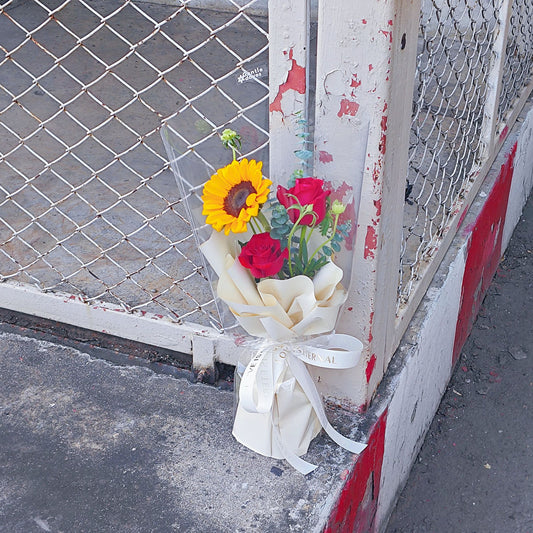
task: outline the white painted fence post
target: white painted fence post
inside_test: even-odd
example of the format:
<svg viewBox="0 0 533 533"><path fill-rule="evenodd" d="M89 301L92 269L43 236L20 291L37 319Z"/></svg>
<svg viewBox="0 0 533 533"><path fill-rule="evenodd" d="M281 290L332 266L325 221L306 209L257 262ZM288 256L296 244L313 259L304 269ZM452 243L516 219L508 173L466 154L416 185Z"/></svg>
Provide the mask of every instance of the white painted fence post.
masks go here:
<svg viewBox="0 0 533 533"><path fill-rule="evenodd" d="M420 0L320 0L318 22L317 95L315 117L315 173L336 187L352 187L357 192L362 180L361 199L353 263L351 288L346 311L340 325L340 331L358 336L366 346L366 356L361 364L353 370L333 373L322 372L315 376L324 393L345 399L353 405L365 407L382 377L393 350L400 252L409 138L420 10Z"/></svg>
<svg viewBox="0 0 533 533"><path fill-rule="evenodd" d="M269 24L269 80L270 92L269 105L270 127L270 169L269 176L275 183L285 183L299 163L293 152L302 148L296 136L297 128L295 113L302 112L304 118L308 106L309 52L310 0L268 0Z"/></svg>
<svg viewBox="0 0 533 533"><path fill-rule="evenodd" d="M483 125L481 134L483 146L483 151L481 155L482 161L486 160L494 153L497 142L496 136L498 124L498 111L502 81L506 56L506 48L512 9L512 0L503 0L502 4L498 12L499 16L495 30L495 36L492 54L491 67L488 79L487 96L485 106Z"/></svg>

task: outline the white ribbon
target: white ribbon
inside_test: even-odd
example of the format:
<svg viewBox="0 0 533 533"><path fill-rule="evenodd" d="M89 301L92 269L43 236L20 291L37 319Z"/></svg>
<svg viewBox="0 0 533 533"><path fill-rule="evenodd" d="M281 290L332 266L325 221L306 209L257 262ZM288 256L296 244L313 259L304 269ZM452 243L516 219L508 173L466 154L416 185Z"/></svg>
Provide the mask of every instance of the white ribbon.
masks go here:
<svg viewBox="0 0 533 533"><path fill-rule="evenodd" d="M276 366L276 361L284 360L309 401L322 427L337 444L353 453L360 454L367 445L347 438L336 431L328 421L319 393L304 363L325 368L340 369L351 368L358 363L363 347L362 343L352 336L340 334L331 334L318 337L307 343L268 344L254 356L244 371L239 391L239 406L249 413L265 414L270 412L272 417L273 435L275 442L285 459L296 469L305 475L317 467L297 456L284 442L279 425L279 414L277 402Z"/></svg>

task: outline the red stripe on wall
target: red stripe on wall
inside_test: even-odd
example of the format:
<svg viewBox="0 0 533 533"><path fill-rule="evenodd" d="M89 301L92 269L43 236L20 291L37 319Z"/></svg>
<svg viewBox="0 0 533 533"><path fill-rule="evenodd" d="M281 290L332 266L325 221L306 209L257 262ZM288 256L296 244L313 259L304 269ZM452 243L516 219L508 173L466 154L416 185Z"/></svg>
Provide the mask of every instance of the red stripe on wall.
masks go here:
<svg viewBox="0 0 533 533"><path fill-rule="evenodd" d="M324 533L368 533L374 530L374 523L380 486L381 472L383 458L387 411L387 409L373 426L367 447L358 458L350 474L337 503L331 514Z"/></svg>
<svg viewBox="0 0 533 533"><path fill-rule="evenodd" d="M453 355L453 365L457 360L462 348L471 330L486 292L495 273L502 254L501 243L513 172L513 164L517 145L516 143L508 156L506 163L501 167L500 174L472 229L469 239L467 256L462 286L461 301L456 330Z"/></svg>

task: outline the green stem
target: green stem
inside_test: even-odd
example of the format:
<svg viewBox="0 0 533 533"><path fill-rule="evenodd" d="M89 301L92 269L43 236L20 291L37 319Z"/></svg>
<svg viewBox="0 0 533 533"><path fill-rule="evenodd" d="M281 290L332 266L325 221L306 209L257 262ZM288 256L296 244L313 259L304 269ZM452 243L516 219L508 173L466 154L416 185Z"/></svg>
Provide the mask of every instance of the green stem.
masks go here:
<svg viewBox="0 0 533 533"><path fill-rule="evenodd" d="M312 206L307 205L303 207L299 204L299 214L298 218L294 224L288 236L288 242L289 256L288 263L289 267L290 277L293 277L293 273L291 257L292 238L301 221L304 217L312 212Z"/></svg>
<svg viewBox="0 0 533 533"><path fill-rule="evenodd" d="M306 232L307 228L307 226L302 226L300 237L299 256L300 260L302 260L303 252L303 246L306 246L307 242L305 239Z"/></svg>
<svg viewBox="0 0 533 533"><path fill-rule="evenodd" d="M267 219L262 211L259 211L257 217L258 220L261 224L262 225L265 232L270 232L271 230L271 228L269 224Z"/></svg>
<svg viewBox="0 0 533 533"><path fill-rule="evenodd" d="M230 145L230 147L232 151L233 157L233 161L237 160L236 159L236 148L232 145Z"/></svg>
<svg viewBox="0 0 533 533"><path fill-rule="evenodd" d="M311 229L311 233L310 231L308 238L307 236L306 244L306 246L309 242L315 229L315 227L314 225Z"/></svg>
<svg viewBox="0 0 533 533"><path fill-rule="evenodd" d="M309 259L308 264L308 265L311 264L312 260L315 256L323 247L331 242L333 238L336 233L338 221L340 215L336 214L335 217L333 228L330 238L329 238L325 241L319 246L317 248L313 253ZM305 270L304 273L305 275Z"/></svg>
<svg viewBox="0 0 533 533"><path fill-rule="evenodd" d="M250 226L254 234L258 234L258 232L256 228L255 229L253 221L255 222L253 218L251 218L249 222L250 224Z"/></svg>
<svg viewBox="0 0 533 533"><path fill-rule="evenodd" d="M300 213L298 219L297 219L292 228L288 236L288 242L289 256L288 261L290 276L292 278L294 274L293 273L292 262L291 258L292 244L292 238L298 226L300 221L302 220L305 215L301 212Z"/></svg>

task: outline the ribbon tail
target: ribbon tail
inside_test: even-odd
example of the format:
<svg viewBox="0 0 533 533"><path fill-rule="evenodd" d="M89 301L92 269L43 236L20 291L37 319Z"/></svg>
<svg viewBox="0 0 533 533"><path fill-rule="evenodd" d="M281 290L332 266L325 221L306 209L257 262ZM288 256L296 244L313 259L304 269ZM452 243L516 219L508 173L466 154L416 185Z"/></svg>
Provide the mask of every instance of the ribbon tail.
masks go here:
<svg viewBox="0 0 533 533"><path fill-rule="evenodd" d="M367 444L358 442L345 437L333 428L329 422L322 426L332 440L345 449L351 452L356 454L360 454L367 446ZM320 417L317 413L317 415L320 421Z"/></svg>
<svg viewBox="0 0 533 533"><path fill-rule="evenodd" d="M368 445L346 438L334 429L329 422L323 406L321 398L311 377L304 363L299 358L289 355L288 362L290 368L309 400L316 413L317 417L323 428L332 439L340 446L353 453L360 454Z"/></svg>
<svg viewBox="0 0 533 533"><path fill-rule="evenodd" d="M280 430L278 420L279 422L279 414L276 404L273 408L272 416L273 426L273 434L274 440L285 460L294 468L302 474L306 475L315 470L317 466L302 459L284 445L283 439Z"/></svg>
<svg viewBox="0 0 533 533"><path fill-rule="evenodd" d="M274 379L271 354L265 349L259 351L252 359L246 368L241 379L239 391L239 402L245 410L251 413L266 413L271 411L274 394Z"/></svg>

